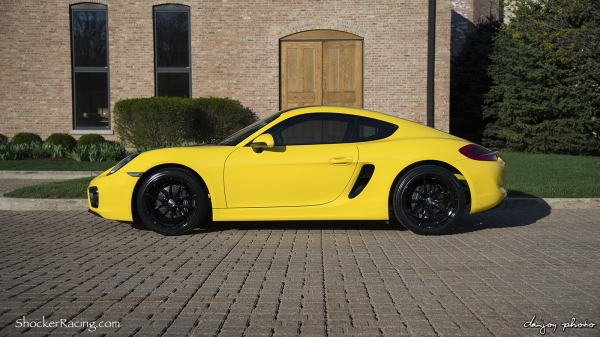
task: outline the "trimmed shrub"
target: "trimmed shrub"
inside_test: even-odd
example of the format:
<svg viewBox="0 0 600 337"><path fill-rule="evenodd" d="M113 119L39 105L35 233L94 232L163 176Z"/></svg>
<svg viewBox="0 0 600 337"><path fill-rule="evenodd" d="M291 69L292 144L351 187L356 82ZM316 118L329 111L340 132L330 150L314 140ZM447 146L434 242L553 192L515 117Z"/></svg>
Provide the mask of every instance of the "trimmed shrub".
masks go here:
<svg viewBox="0 0 600 337"><path fill-rule="evenodd" d="M103 136L102 136L98 134L85 134L80 137L77 141L77 147L89 145L95 145L105 143L106 141Z"/></svg>
<svg viewBox="0 0 600 337"><path fill-rule="evenodd" d="M207 97L209 98L196 98L194 103L202 113L202 117L195 120L197 128L203 131L196 140L202 142L212 142L221 140L258 119L256 115L248 108L244 107L239 101L227 98Z"/></svg>
<svg viewBox="0 0 600 337"><path fill-rule="evenodd" d="M70 151L70 150L76 146L77 142L71 135L64 133L53 133L46 139L46 143L48 143L52 145L59 145L65 148Z"/></svg>
<svg viewBox="0 0 600 337"><path fill-rule="evenodd" d="M115 130L121 139L137 148L145 147L156 148L173 146L186 140L191 140L195 138L195 133L200 130L195 130L193 125L194 116L201 114L197 111L193 111L194 107L191 99L172 97L152 97L148 98L130 99L117 102L113 111L115 120Z"/></svg>
<svg viewBox="0 0 600 337"><path fill-rule="evenodd" d="M150 98L129 99L117 102L113 111L115 120L115 129L120 138L127 143L133 145L137 150L177 146L186 142L209 142L221 139L235 131L247 125L257 117L247 108L238 101L226 98L200 98L152 97Z"/></svg>
<svg viewBox="0 0 600 337"><path fill-rule="evenodd" d="M4 143L4 142L8 141L8 137L2 134L0 134L0 143Z"/></svg>
<svg viewBox="0 0 600 337"><path fill-rule="evenodd" d="M12 138L12 142L15 144L28 144L33 142L38 143L42 143L42 140L40 136L36 134L27 132L22 132L17 134Z"/></svg>

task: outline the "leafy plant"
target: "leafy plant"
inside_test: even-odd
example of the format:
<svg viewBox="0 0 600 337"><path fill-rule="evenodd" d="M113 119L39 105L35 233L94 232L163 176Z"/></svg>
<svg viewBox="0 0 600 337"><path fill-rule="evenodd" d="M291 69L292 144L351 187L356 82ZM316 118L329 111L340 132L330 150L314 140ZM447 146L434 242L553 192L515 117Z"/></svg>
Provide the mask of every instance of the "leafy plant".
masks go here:
<svg viewBox="0 0 600 337"><path fill-rule="evenodd" d="M0 143L3 143L8 141L8 137L3 134L0 134Z"/></svg>
<svg viewBox="0 0 600 337"><path fill-rule="evenodd" d="M39 135L32 133L26 132L22 132L17 134L12 138L12 142L15 144L28 144L33 142L38 143L42 143L42 140Z"/></svg>
<svg viewBox="0 0 600 337"><path fill-rule="evenodd" d="M65 157L66 154L68 150L67 149L67 148L61 145L46 144L48 145L48 149L52 158L60 158Z"/></svg>
<svg viewBox="0 0 600 337"><path fill-rule="evenodd" d="M33 148L35 143L28 143L16 144L13 142L5 142L0 144L0 160L17 160L31 157Z"/></svg>
<svg viewBox="0 0 600 337"><path fill-rule="evenodd" d="M31 155L34 159L47 158L51 156L50 149L50 145L46 146L44 145L46 144L35 143L31 143Z"/></svg>
<svg viewBox="0 0 600 337"><path fill-rule="evenodd" d="M77 161L88 161L92 162L109 161L116 161L126 157L126 150L120 143L112 142L104 142L106 143L78 146L76 147L66 155L71 158Z"/></svg>

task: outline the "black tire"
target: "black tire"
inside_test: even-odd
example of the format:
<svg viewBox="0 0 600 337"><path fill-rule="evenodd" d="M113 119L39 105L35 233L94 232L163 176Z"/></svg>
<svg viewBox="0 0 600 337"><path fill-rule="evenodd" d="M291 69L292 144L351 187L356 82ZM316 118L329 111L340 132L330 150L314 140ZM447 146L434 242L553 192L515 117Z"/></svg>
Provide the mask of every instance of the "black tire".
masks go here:
<svg viewBox="0 0 600 337"><path fill-rule="evenodd" d="M466 197L462 185L452 173L441 167L430 165L425 165L413 169L403 176L395 188L393 199L394 212L399 222L408 229L418 234L427 235L437 235L446 233L458 223L465 209Z"/></svg>
<svg viewBox="0 0 600 337"><path fill-rule="evenodd" d="M137 197L137 209L141 220L149 229L165 235L180 235L190 231L202 222L208 212L208 200L206 188L188 170L173 168L167 168L155 172L144 181L140 187Z"/></svg>

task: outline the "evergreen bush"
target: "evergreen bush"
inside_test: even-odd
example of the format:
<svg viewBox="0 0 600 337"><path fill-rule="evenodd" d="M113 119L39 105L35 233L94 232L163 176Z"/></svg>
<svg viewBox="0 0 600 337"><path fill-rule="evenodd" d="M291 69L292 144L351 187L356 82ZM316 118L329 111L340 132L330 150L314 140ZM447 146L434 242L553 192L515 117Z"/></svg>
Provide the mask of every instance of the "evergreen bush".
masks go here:
<svg viewBox="0 0 600 337"><path fill-rule="evenodd" d="M38 143L42 143L42 140L40 136L36 134L27 132L22 132L17 134L12 138L12 142L15 144L28 144L33 142Z"/></svg>
<svg viewBox="0 0 600 337"><path fill-rule="evenodd" d="M48 143L54 145L59 145L65 148L69 151L77 145L77 141L71 135L64 133L53 133L46 139L46 143Z"/></svg>
<svg viewBox="0 0 600 337"><path fill-rule="evenodd" d="M494 43L494 51L491 56L492 64L489 68L489 74L493 81L484 109L484 117L491 121L486 127L483 143L490 147L504 147L518 151L581 155L600 155L600 0L515 0L511 22L503 26Z"/></svg>
<svg viewBox="0 0 600 337"><path fill-rule="evenodd" d="M91 145L96 145L101 144L106 142L106 141L103 136L102 136L98 134L85 134L80 137L77 141L77 147Z"/></svg>
<svg viewBox="0 0 600 337"><path fill-rule="evenodd" d="M3 143L8 141L8 137L3 134L0 134L0 143Z"/></svg>

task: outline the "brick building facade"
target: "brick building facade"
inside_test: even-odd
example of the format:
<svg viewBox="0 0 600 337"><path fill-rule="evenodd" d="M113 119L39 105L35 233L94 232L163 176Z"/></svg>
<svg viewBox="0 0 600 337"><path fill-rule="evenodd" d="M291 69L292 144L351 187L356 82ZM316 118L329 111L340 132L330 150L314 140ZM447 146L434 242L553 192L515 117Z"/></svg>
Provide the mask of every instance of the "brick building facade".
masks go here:
<svg viewBox="0 0 600 337"><path fill-rule="evenodd" d="M257 1L235 0L224 1L180 0L175 3L181 8L187 8L189 28L189 69L192 97L214 96L235 98L263 118L281 109L281 48L283 39L294 34L310 31L344 32L361 41L362 55L362 94L361 107L409 119L425 124L427 119L428 0L348 1L324 0ZM36 132L44 139L54 131L74 134L101 133L108 139L114 139L110 117L114 103L122 99L154 96L157 90L156 37L156 10L174 2L158 1L94 1L86 4L103 5L106 13L107 37L108 108L102 111L109 119L106 127L92 129L76 125L74 121L74 71L78 71L73 52L73 9L82 2L59 0L0 1L0 61L3 66L0 71L0 132L10 137L21 131ZM435 128L447 131L449 127L449 79L452 1L442 0L436 4L434 104Z"/></svg>

